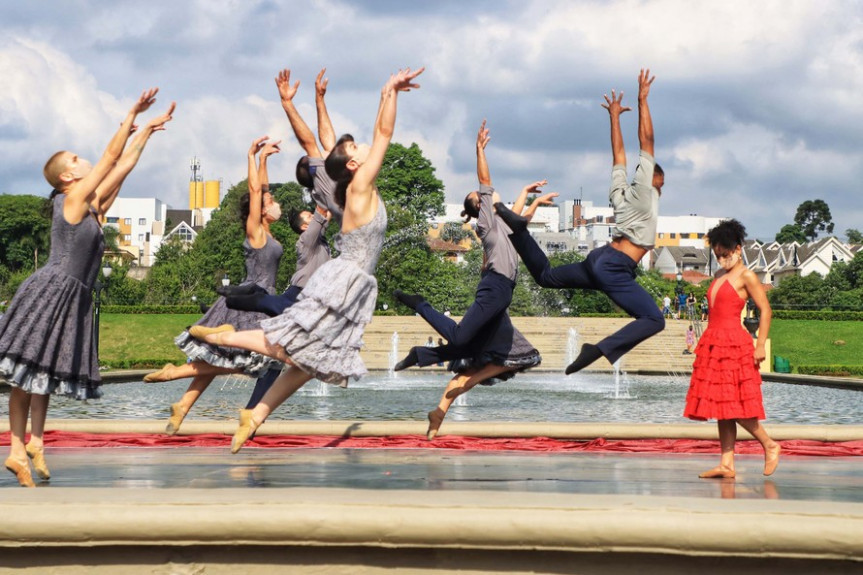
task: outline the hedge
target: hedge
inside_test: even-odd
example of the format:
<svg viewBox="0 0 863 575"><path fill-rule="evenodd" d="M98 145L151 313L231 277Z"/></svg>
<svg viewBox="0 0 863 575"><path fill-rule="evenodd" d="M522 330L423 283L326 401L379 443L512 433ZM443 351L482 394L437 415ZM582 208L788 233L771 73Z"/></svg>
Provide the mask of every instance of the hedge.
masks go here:
<svg viewBox="0 0 863 575"><path fill-rule="evenodd" d="M185 304L181 305L101 305L101 313L106 314L201 314L200 307L196 304Z"/></svg>
<svg viewBox="0 0 863 575"><path fill-rule="evenodd" d="M159 369L168 363L178 364L183 362L183 359L178 360L175 356L171 358L129 358L112 360L109 362L101 362L100 369L106 370L145 369Z"/></svg>
<svg viewBox="0 0 863 575"><path fill-rule="evenodd" d="M838 321L863 321L863 312L859 311L837 311L825 310L821 311L813 310L789 310L773 309L773 319L794 320L815 320Z"/></svg>
<svg viewBox="0 0 863 575"><path fill-rule="evenodd" d="M857 376L863 376L863 365L801 365L797 367L797 373L805 375L830 376L840 377Z"/></svg>

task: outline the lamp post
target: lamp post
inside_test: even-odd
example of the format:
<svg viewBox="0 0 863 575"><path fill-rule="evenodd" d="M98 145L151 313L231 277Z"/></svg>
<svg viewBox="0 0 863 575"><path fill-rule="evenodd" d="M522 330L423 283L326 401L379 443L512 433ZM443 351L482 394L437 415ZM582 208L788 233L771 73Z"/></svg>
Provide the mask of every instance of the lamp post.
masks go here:
<svg viewBox="0 0 863 575"><path fill-rule="evenodd" d="M223 287L227 287L230 283L230 280L227 274L228 273L225 273L221 281Z"/></svg>
<svg viewBox="0 0 863 575"><path fill-rule="evenodd" d="M101 310L101 293L103 289L107 289L108 278L109 278L113 270L109 264L105 263L102 268L102 274L105 279L105 285L97 278L94 284L95 295L94 316L94 339L97 355L98 357L99 347L100 324Z"/></svg>

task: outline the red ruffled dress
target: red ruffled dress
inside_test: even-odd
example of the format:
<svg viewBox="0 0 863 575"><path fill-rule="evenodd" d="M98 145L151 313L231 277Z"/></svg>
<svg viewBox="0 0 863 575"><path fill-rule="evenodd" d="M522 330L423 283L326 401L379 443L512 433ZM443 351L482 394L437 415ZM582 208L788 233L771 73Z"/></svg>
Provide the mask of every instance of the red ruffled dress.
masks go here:
<svg viewBox="0 0 863 575"><path fill-rule="evenodd" d="M761 375L754 362L754 345L753 338L742 325L741 312L745 303L726 279L722 281L714 280L707 292L711 303L709 323L695 350L696 355L684 412L684 416L695 420L765 418L761 392Z"/></svg>

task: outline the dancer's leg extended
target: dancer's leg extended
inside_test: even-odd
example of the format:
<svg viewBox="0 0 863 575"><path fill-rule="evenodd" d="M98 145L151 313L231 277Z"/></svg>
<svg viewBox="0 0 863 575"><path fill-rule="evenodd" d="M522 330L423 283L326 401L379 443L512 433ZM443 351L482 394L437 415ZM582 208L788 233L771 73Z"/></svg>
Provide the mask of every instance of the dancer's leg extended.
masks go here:
<svg viewBox="0 0 863 575"><path fill-rule="evenodd" d="M284 362L289 362L289 359L283 347L277 344L272 344L267 340L263 330L232 331L225 331L207 334L200 338L208 343L221 346L236 347L256 352ZM189 330L193 337L198 337L193 328Z"/></svg>
<svg viewBox="0 0 863 575"><path fill-rule="evenodd" d="M275 295L263 293L248 295L226 297L226 305L230 308L245 311L264 313L271 317L279 315L287 308L294 304L298 296L302 289L296 286L291 286L281 294Z"/></svg>
<svg viewBox="0 0 863 575"><path fill-rule="evenodd" d="M231 450L234 454L239 451L252 433L265 421L269 414L313 377L296 367L291 367L283 372L275 381L258 404L252 409L242 410L240 414L240 424L233 438Z"/></svg>
<svg viewBox="0 0 863 575"><path fill-rule="evenodd" d="M218 375L223 375L243 372L240 370L229 368L213 366L203 361L194 361L177 366L172 364L167 364L161 369L155 372L148 374L144 377L144 382L163 382L192 377L209 376L212 378Z"/></svg>
<svg viewBox="0 0 863 575"><path fill-rule="evenodd" d="M246 409L252 409L258 404L280 374L280 369L271 369L256 380L254 389L246 405Z"/></svg>
<svg viewBox="0 0 863 575"><path fill-rule="evenodd" d="M429 424L426 437L430 440L435 437L442 423L446 413L456 397L468 391L483 381L500 374L515 369L510 367L489 364L478 369L458 374L448 383L437 408L428 414Z"/></svg>
<svg viewBox="0 0 863 575"><path fill-rule="evenodd" d="M595 250L596 256L592 263L592 272L597 286L617 305L636 319L600 342L596 345L611 364L639 343L664 329L665 321L663 316L652 296L635 281L635 268L637 264L624 253L608 246Z"/></svg>

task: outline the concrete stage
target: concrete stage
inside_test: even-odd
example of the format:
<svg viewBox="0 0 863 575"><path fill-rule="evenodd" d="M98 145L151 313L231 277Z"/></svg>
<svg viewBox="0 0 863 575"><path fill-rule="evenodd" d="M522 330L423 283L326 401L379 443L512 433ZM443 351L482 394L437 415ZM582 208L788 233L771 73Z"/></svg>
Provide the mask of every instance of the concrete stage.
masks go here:
<svg viewBox="0 0 863 575"><path fill-rule="evenodd" d="M641 575L697 572L701 575L735 570L739 573L861 573L863 566L863 462L859 457L785 456L773 478L761 476L761 456L738 455L736 480L701 480L696 474L716 464L718 455L631 453L500 452L433 449L248 448L233 456L224 448L53 448L46 451L54 479L34 489L20 489L8 472L0 480L0 572L31 573L318 573L498 573L601 574L637 572Z"/></svg>

